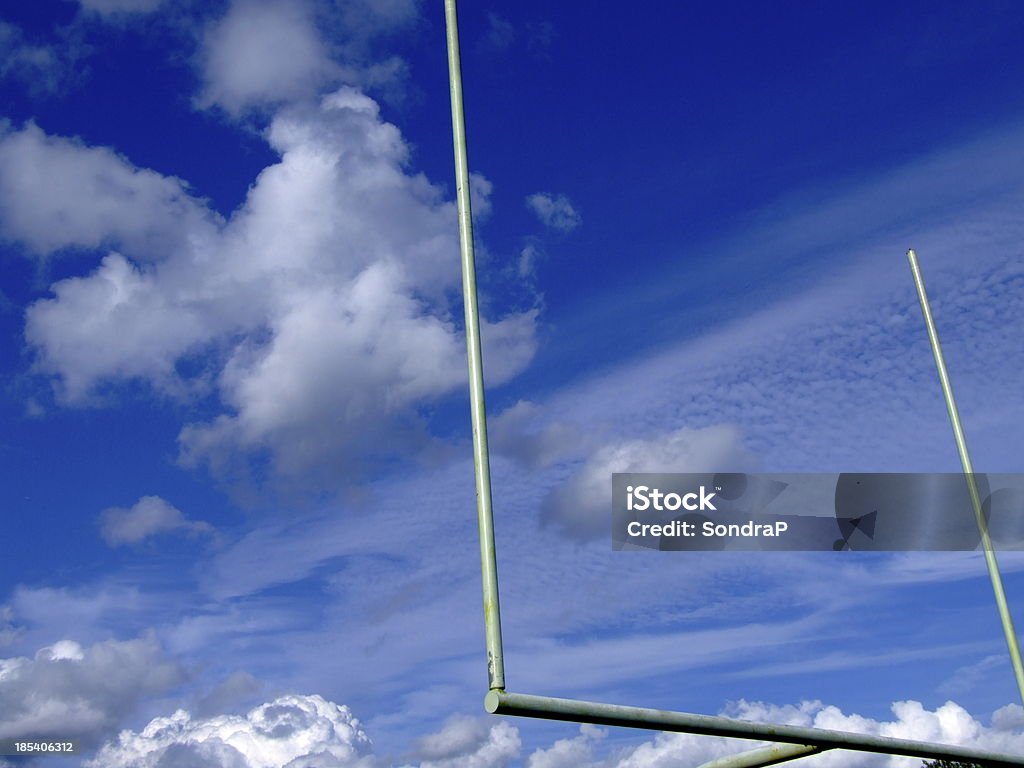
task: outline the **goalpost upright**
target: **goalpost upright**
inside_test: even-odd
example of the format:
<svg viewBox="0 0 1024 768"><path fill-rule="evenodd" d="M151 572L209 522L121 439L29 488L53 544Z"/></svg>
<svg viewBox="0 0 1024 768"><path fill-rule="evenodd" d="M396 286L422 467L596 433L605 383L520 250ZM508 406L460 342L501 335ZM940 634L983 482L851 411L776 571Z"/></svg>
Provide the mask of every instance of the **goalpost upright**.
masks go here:
<svg viewBox="0 0 1024 768"><path fill-rule="evenodd" d="M444 0L446 28L466 335L478 523L479 529L486 647L489 688L485 697L485 709L490 713L555 720L768 741L776 744L712 761L705 768L756 768L836 748L930 759L981 763L987 766L1024 766L1024 757L941 744L797 726L756 723L729 718L509 692L506 687L502 641L486 421L486 411L477 296L471 206L456 0ZM911 259L943 385L960 449L962 436L949 389L915 259L911 251ZM996 593L1018 679L1024 697L1024 677L1008 611L999 583ZM990 543L986 552L994 587L998 578ZM976 487L971 500L980 508ZM970 487L969 458L964 465ZM961 447L961 457L966 457L966 446Z"/></svg>

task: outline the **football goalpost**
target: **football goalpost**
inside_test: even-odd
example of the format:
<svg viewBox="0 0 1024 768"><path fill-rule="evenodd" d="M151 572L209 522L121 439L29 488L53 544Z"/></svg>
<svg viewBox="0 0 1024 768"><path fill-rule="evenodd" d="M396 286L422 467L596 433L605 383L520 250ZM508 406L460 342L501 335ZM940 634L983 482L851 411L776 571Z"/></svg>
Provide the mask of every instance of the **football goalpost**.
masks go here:
<svg viewBox="0 0 1024 768"><path fill-rule="evenodd" d="M798 726L758 723L722 717L518 693L507 690L503 651L492 504L479 319L457 17L456 0L445 0L445 9L459 229L467 350L473 451L482 574L485 636L489 687L484 703L486 711L495 714L766 741L772 745L718 759L701 768L757 768L828 750L841 749L942 760L978 763L988 766L1024 766L1024 756L988 752L958 746ZM981 535L988 568L1019 688L1024 699L1024 669L963 435L915 253L908 254L964 472Z"/></svg>

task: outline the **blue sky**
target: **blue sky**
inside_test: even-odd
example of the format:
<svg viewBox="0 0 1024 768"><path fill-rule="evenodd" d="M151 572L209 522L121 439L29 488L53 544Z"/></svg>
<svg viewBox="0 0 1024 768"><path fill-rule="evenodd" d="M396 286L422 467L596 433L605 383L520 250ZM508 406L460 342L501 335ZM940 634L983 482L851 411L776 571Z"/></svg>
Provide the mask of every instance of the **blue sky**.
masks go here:
<svg viewBox="0 0 1024 768"><path fill-rule="evenodd" d="M442 4L405 0L42 0L0 5L0 459L0 737L36 733L82 739L83 756L35 763L110 767L459 766L688 766L744 748L736 742L484 717L481 703L486 686ZM1020 473L1024 315L1024 56L1019 49L1024 17L1015 4L633 4L465 3L460 15L509 689L1024 751L1024 721L982 559L972 553L622 553L609 548L608 484L613 471L958 471L959 465L904 252L919 252L977 470ZM1002 554L1006 591L1020 622L1024 558ZM824 767L918 764L838 752L808 759Z"/></svg>

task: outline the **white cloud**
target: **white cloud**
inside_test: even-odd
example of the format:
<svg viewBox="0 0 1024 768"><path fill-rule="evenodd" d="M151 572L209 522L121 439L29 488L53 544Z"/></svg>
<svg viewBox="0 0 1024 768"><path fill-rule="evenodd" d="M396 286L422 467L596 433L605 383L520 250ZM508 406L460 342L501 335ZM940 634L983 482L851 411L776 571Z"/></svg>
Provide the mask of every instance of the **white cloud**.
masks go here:
<svg viewBox="0 0 1024 768"><path fill-rule="evenodd" d="M112 253L88 276L68 278L53 285L54 298L36 302L26 313L26 337L37 353L36 370L57 376L65 402L87 402L107 383L138 379L179 397L216 387L225 410L211 421L187 425L181 434L182 459L230 470L240 455L269 451L282 474L297 474L319 466L325 477L368 456L390 455L402 440L414 450L430 441L417 414L421 406L460 387L465 378L464 343L453 319L462 306L454 298L459 283L456 209L422 176L404 171L408 150L397 128L381 120L375 102L351 88L342 88L315 107L292 107L277 113L266 134L282 160L261 172L242 207L224 224L186 193L181 182L136 169L112 152L46 136L34 125L10 137L0 162L23 172L1 175L9 206L0 222L4 233L44 251L66 245L96 247L107 242L121 243L126 254ZM534 355L536 309L483 323L489 385L498 385L523 369ZM193 377L182 375L181 361L200 360ZM474 177L485 213L487 179ZM46 176L32 177L29 167L47 168Z"/></svg>
<svg viewBox="0 0 1024 768"><path fill-rule="evenodd" d="M594 758L593 752L595 745L607 735L607 731L589 724L581 724L579 736L569 739L562 739L557 741L549 748L537 750L531 754L527 762L527 768L576 768L589 764Z"/></svg>
<svg viewBox="0 0 1024 768"><path fill-rule="evenodd" d="M338 420L352 433L349 448L384 447L402 417L416 401L448 391L461 381L462 352L450 324L424 314L396 269L374 264L358 275L346 289L307 290L301 301L281 316L269 347L253 357L234 356L220 380L227 400L239 414L208 425L194 427L183 433L183 443L190 456L210 455L233 445L254 449L268 442L279 446L281 466L288 474L312 463L338 441ZM334 413L336 421L323 421L326 413Z"/></svg>
<svg viewBox="0 0 1024 768"><path fill-rule="evenodd" d="M610 491L612 474L627 472L675 472L696 473L720 471L723 467L732 467L739 471L750 465L751 459L742 444L738 430L730 425L718 425L694 430L685 427L653 437L605 444L591 455L566 483L552 490L545 501L542 513L546 521L556 525L569 536L587 539L609 534L610 529Z"/></svg>
<svg viewBox="0 0 1024 768"><path fill-rule="evenodd" d="M179 710L169 717L157 717L139 732L123 731L116 740L103 746L94 758L84 763L89 768L351 768L372 765L371 744L360 723L347 708L314 695L286 695L252 709L245 716L221 715L205 719L196 719L187 711Z"/></svg>
<svg viewBox="0 0 1024 768"><path fill-rule="evenodd" d="M411 74L409 64L403 59L397 56L391 56L382 60L360 65L348 64L342 66L342 80L348 84L355 86L379 96L382 101L390 106L401 106L406 103L410 93L416 94L415 86L410 84Z"/></svg>
<svg viewBox="0 0 1024 768"><path fill-rule="evenodd" d="M542 254L536 243L531 242L527 242L521 250L517 264L517 273L520 278L526 280L534 277L538 260Z"/></svg>
<svg viewBox="0 0 1024 768"><path fill-rule="evenodd" d="M520 400L514 405L488 419L489 445L493 452L504 455L533 469L547 466L560 459L569 458L578 453L583 442L583 436L578 426L555 421L545 422L543 409L532 401Z"/></svg>
<svg viewBox="0 0 1024 768"><path fill-rule="evenodd" d="M823 705L822 701L803 701L797 706L780 707L759 701L740 700L722 714L729 717L766 723L777 723L968 746L985 751L1020 754L1024 741L1024 732L1006 728L1007 716L987 727L951 700L933 711L926 710L919 701L895 701L892 706L893 720L878 721L852 714L847 716L837 707ZM615 764L616 768L669 768L685 760L687 765L700 763L755 748L757 742L680 733L664 733L643 744ZM921 759L847 751L831 751L801 759L800 763L821 768L915 768L921 765Z"/></svg>
<svg viewBox="0 0 1024 768"><path fill-rule="evenodd" d="M401 103L408 95L409 63L397 56L378 56L373 41L389 32L407 27L418 18L418 0L348 0L339 3L320 0L231 0L224 15L208 24L202 36L197 62L203 86L195 102L202 108L219 106L235 119L286 103L306 102L341 84L369 89L390 103Z"/></svg>
<svg viewBox="0 0 1024 768"><path fill-rule="evenodd" d="M471 171L470 176L471 204L474 222L487 220L492 210L491 196L493 189L493 184L484 175Z"/></svg>
<svg viewBox="0 0 1024 768"><path fill-rule="evenodd" d="M623 364L582 380L538 405L550 422L588 425L587 432L603 431L611 439L635 429L634 425L695 426L729 422L741 429L748 447L773 471L955 471L959 469L905 254L906 232L862 243L824 244L829 271L815 284L778 295L775 301L752 310L746 296L724 297L714 311L729 319L715 328L640 356L625 348ZM1021 347L1011 341L1024 311L1019 285L1022 269L1020 199L1014 194L978 209L972 202L952 225L922 226L913 239L927 255L926 276L947 359L956 367L958 400L976 403L970 437L975 464L1010 471L1013 447L1006 425L1021 422L1020 398L1012 395L1011 372L1024 364ZM784 243L765 252L769 264L798 248L799 232L779 224L770 239ZM829 204L820 223L811 213L795 218L805 231L818 232L836 224ZM621 299L622 306L648 306L661 288L651 285ZM913 185L905 179L900 191L929 186L927 173ZM587 317L586 328L612 322L610 318ZM962 253L986 254L967 266ZM1008 322L993 322L994 306ZM676 286L664 291L678 305ZM741 238L746 253L755 238ZM682 311L669 325L686 322Z"/></svg>
<svg viewBox="0 0 1024 768"><path fill-rule="evenodd" d="M101 534L105 541L113 547L136 544L147 538L163 533L179 530L184 530L192 534L208 534L213 532L213 528L207 523L200 521L189 521L179 510L163 499L157 496L143 496L130 508L111 507L105 510L100 514Z"/></svg>
<svg viewBox="0 0 1024 768"><path fill-rule="evenodd" d="M614 373L587 380L553 395L529 422L526 434L542 435L547 423L583 427L584 457L603 439L614 446L655 429L676 430L681 424L736 423L777 461L836 461L834 450L851 450L842 437L864 431L871 461L900 461L915 442L950 450L941 399L935 398L936 429L895 429L889 424L915 412L913 402L888 396L894 381L934 381L926 340L906 330L918 309L909 290L902 296L878 295L878 283L897 283L906 268L898 252L891 271L872 272L869 292L840 272L838 289L827 285L812 296L787 296L784 304L700 340L683 342L654 359L634 359ZM495 461L496 488L503 489L497 523L516 527L499 544L508 609L521 629L524 661L541 656L537 679L559 677L582 689L674 676L680 664L709 677L726 668L733 674L774 660L827 658L830 638L864 630L848 606L824 617L819 610L836 582L875 607L896 590L871 588L888 583L892 559L869 570L793 556L741 569L725 560L701 562L699 570L681 562L625 564L588 546L580 557L533 531L538 500L559 480L557 468L528 482ZM471 470L463 466L453 476L432 474L381 493L388 501L375 507L371 526L339 514L328 525L261 528L209 571L215 594L226 583L243 594L308 576L320 562L327 571L333 558L380 551L397 564L385 573L375 560L362 583L338 590L332 629L360 652L309 667L307 659L324 644L324 632L290 633L279 649L312 679L329 663L334 679L353 680L384 698L413 678L435 684L457 665L450 660L456 625L473 626L473 559L452 541L456 530L472 535L464 510L472 508ZM466 575L465 613L455 604L424 601L413 616L371 624L364 617L387 606L421 605L409 583L426 582L439 569L455 581L457 572ZM964 310L1006 305L1020 279L1013 274L990 275L982 268L976 296ZM862 659L857 676L886 675L878 642L849 653ZM784 611L790 616L818 611L817 622L762 622L750 629L750 615L736 605L759 612ZM195 631L195 648L215 646L243 650L251 641ZM619 641L580 643L579 638L610 626L635 628L635 635ZM948 560L936 558L924 578L949 578ZM664 666L636 665L636 645L656 636L642 656ZM1009 328L1003 356L1015 361L1021 350ZM696 634L690 631L710 619L728 631ZM430 629L413 639L401 630L411 622ZM432 514L409 518L409 497ZM943 642L916 637L903 647L917 648ZM663 593L666 575L688 588ZM911 348L920 354L921 366L906 364ZM963 657L963 649L945 656L950 665ZM670 649L681 647L695 651L684 659ZM479 673L475 655L466 663L471 673ZM297 149L313 143L303 135L296 138ZM963 283L961 278L945 295L956 296ZM224 615L224 627L246 616ZM359 570L346 560L345 577ZM844 368L847 354L857 359L852 368ZM953 326L969 340L968 329L959 323ZM850 309L839 299L851 292ZM436 712L427 700L421 712Z"/></svg>
<svg viewBox="0 0 1024 768"><path fill-rule="evenodd" d="M102 380L143 378L166 392L182 393L187 388L176 372L176 361L204 343L217 329L188 296L173 296L150 269L140 268L116 252L105 257L98 268L88 277L67 278L53 285L54 298L41 300L31 305L26 314L26 338L37 351L36 371L59 375L59 395L68 402L85 401Z"/></svg>
<svg viewBox="0 0 1024 768"><path fill-rule="evenodd" d="M449 719L440 731L422 738L416 751L420 768L498 768L505 766L519 755L521 743L517 729L507 722L460 716L456 716Z"/></svg>
<svg viewBox="0 0 1024 768"><path fill-rule="evenodd" d="M539 192L526 197L526 204L537 216L544 225L567 233L577 228L581 223L581 217L565 194L553 195L549 193Z"/></svg>
<svg viewBox="0 0 1024 768"><path fill-rule="evenodd" d="M0 628L7 624L9 645L20 650L22 654L53 642L53 638L74 636L78 642L84 645L105 639L125 627L126 620L131 624L130 633L135 634L154 624L152 608L164 605L164 598L150 600L142 594L136 585L124 586L115 583L83 586L75 589L65 588L16 586L13 590L6 605L0 607Z"/></svg>
<svg viewBox="0 0 1024 768"><path fill-rule="evenodd" d="M117 245L136 258L156 261L211 236L219 218L189 195L185 184L178 179L135 167L109 148L85 146L78 140L49 136L31 121L21 130L0 129L0 237L21 242L40 256L68 247L93 248Z"/></svg>
<svg viewBox="0 0 1024 768"><path fill-rule="evenodd" d="M421 758L430 760L451 758L473 751L488 738L489 730L484 719L478 717L456 716L448 719L440 732L427 735L420 740L417 751Z"/></svg>
<svg viewBox="0 0 1024 768"><path fill-rule="evenodd" d="M72 640L63 640L39 650L32 659L21 657L0 659L0 738L30 735L79 738L90 743L107 734L143 697L163 692L182 681L182 674L177 664L166 657L153 636L127 641L104 641L85 648Z"/></svg>
<svg viewBox="0 0 1024 768"><path fill-rule="evenodd" d="M237 116L247 109L314 97L340 74L317 28L312 5L304 0L281 2L274 0L233 0L226 15L207 28L200 55L205 86L199 101L204 106L218 105Z"/></svg>
<svg viewBox="0 0 1024 768"><path fill-rule="evenodd" d="M68 640L62 640L55 643L51 646L46 647L37 652L36 657L37 660L57 661L65 659L75 661L82 661L84 658L84 653L82 648L78 643Z"/></svg>
<svg viewBox="0 0 1024 768"><path fill-rule="evenodd" d="M937 686L937 691L944 695L957 695L966 694L972 691L981 689L983 685L992 681L997 675L1001 675L1005 670L1007 659L1005 654L992 654L972 663L960 667L946 680Z"/></svg>

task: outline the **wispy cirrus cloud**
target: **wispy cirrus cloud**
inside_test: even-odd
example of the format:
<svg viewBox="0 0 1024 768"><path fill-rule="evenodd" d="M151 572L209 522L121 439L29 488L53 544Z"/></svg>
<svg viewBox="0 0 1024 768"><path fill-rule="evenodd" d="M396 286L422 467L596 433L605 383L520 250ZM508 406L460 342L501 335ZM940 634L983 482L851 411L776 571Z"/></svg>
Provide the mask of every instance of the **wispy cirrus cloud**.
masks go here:
<svg viewBox="0 0 1024 768"><path fill-rule="evenodd" d="M58 43L39 43L28 39L24 30L13 24L0 20L0 80L8 79L20 83L32 96L39 97L53 96L61 92L80 75L75 66L86 53L86 48L81 38L72 30L63 30L61 34L62 40Z"/></svg>

